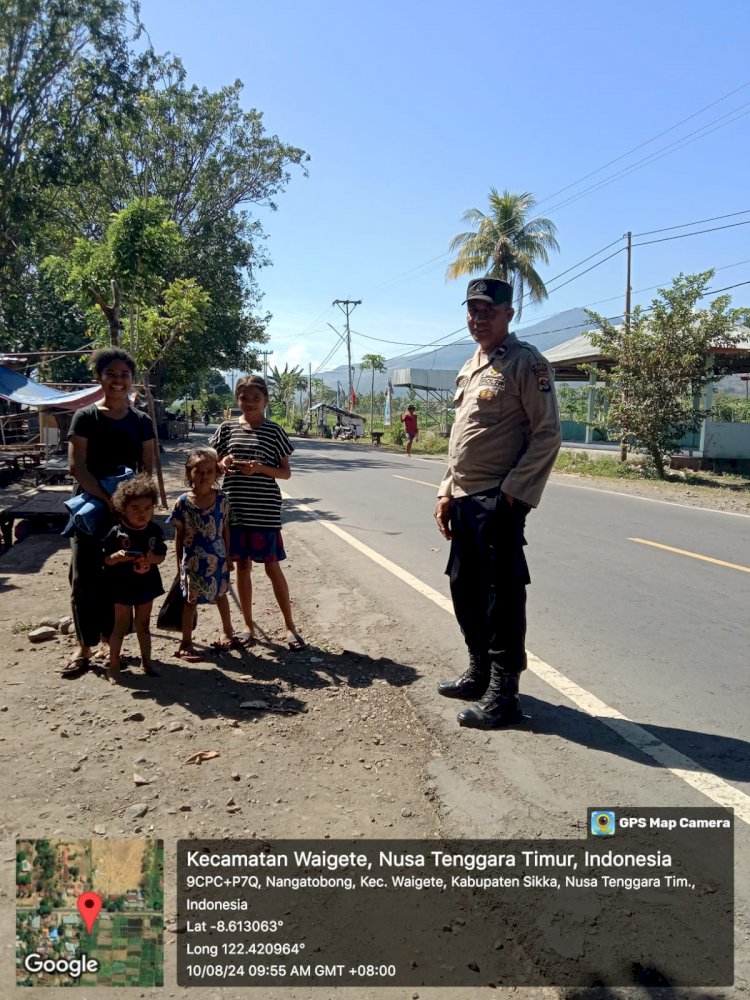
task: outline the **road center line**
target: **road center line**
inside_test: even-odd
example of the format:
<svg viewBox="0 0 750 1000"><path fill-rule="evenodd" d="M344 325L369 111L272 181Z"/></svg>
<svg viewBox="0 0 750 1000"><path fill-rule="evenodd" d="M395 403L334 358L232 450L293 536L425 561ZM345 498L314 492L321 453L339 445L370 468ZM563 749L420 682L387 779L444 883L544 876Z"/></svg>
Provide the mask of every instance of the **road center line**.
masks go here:
<svg viewBox="0 0 750 1000"><path fill-rule="evenodd" d="M416 483L427 486L435 490L439 489L439 484L430 483L416 479L404 476L393 474L393 478Z"/></svg>
<svg viewBox="0 0 750 1000"><path fill-rule="evenodd" d="M551 666L528 652L528 669L582 711L595 718L681 780L720 806L734 809L736 816L750 826L750 797L719 777L708 771L700 764L657 738L645 729L602 701ZM453 611L452 601L332 522L326 520L315 509L297 501L287 494L282 493L283 499L293 502L296 508L312 516L315 523L325 528L451 615Z"/></svg>
<svg viewBox="0 0 750 1000"><path fill-rule="evenodd" d="M717 565L737 570L743 572L750 573L750 567L740 565L678 548L648 540L634 537L627 540L660 549Z"/></svg>

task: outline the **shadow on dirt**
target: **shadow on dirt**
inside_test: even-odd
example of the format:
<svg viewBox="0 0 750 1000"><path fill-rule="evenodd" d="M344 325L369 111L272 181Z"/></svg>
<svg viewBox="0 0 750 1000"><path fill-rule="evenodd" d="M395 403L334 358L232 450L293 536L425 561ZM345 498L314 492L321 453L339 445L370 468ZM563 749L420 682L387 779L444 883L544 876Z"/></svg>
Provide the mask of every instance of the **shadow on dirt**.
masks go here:
<svg viewBox="0 0 750 1000"><path fill-rule="evenodd" d="M269 714L293 715L307 712L306 690L330 688L332 692L346 688L366 689L378 680L394 687L410 686L419 676L413 668L388 659L350 653L332 653L309 646L302 652L290 652L278 644L263 642L241 652L219 652L198 647L206 658L203 663L185 664L164 651L153 658L158 677L146 677L133 666L137 661L134 657L123 658L130 667L121 674L120 687L130 690L134 700L133 713L141 715L137 707L148 701L163 707L179 705L201 719L242 720ZM163 638L166 633L153 633L156 639ZM146 721L144 717L130 721Z"/></svg>

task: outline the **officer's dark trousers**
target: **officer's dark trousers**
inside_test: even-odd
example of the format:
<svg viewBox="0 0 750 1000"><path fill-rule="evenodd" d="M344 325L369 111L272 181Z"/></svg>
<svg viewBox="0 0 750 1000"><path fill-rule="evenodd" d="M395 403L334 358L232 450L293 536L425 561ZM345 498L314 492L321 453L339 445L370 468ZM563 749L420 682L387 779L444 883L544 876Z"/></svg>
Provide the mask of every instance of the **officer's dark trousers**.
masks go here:
<svg viewBox="0 0 750 1000"><path fill-rule="evenodd" d="M515 673L525 669L526 586L530 581L524 551L524 528L527 506L520 504L508 505L498 490L492 492L454 499L451 506L452 543L447 571L456 616L469 650L476 654L486 654L506 672Z"/></svg>
<svg viewBox="0 0 750 1000"><path fill-rule="evenodd" d="M113 628L114 607L110 597L104 574L102 544L101 539L77 531L71 538L71 559L69 575L71 590L72 610L77 637L83 646L96 646L102 637L108 638Z"/></svg>

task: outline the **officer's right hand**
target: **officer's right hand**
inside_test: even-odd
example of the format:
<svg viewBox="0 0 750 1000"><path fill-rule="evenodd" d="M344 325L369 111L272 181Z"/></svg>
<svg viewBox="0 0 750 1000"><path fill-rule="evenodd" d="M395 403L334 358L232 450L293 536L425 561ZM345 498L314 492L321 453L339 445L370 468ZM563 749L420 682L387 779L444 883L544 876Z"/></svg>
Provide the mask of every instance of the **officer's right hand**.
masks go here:
<svg viewBox="0 0 750 1000"><path fill-rule="evenodd" d="M451 497L439 497L437 503L434 514L435 519L440 533L449 541L452 537L450 526L450 519Z"/></svg>

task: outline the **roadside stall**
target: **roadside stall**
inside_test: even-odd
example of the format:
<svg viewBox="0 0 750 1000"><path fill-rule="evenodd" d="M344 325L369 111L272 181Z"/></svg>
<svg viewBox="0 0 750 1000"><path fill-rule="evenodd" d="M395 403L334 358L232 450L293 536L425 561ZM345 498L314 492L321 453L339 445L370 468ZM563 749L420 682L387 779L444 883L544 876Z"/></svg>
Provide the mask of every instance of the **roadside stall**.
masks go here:
<svg viewBox="0 0 750 1000"><path fill-rule="evenodd" d="M326 403L320 403L308 409L311 432L317 437L335 438L345 440L354 440L364 436L365 418L357 414Z"/></svg>

